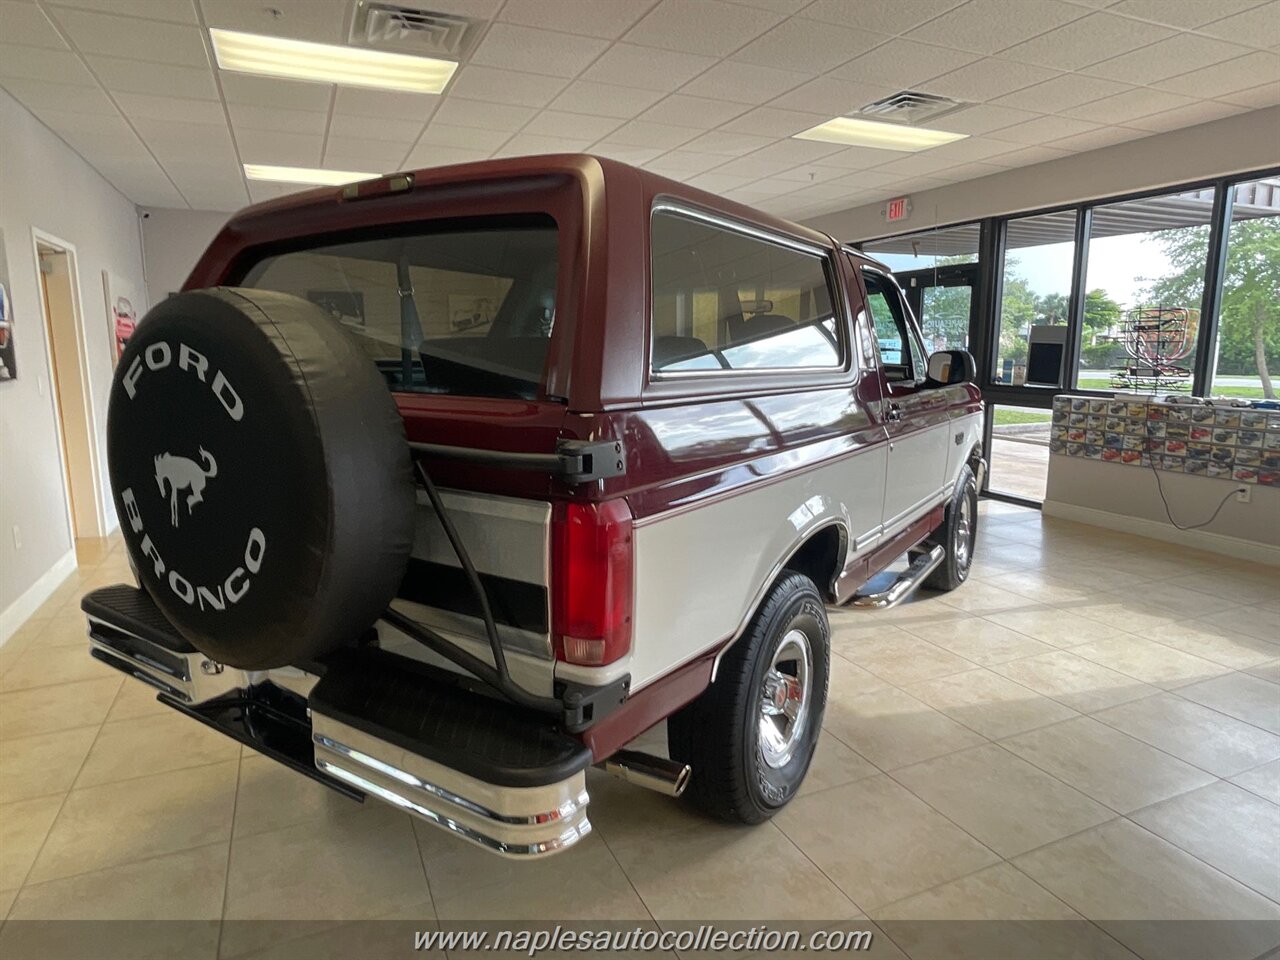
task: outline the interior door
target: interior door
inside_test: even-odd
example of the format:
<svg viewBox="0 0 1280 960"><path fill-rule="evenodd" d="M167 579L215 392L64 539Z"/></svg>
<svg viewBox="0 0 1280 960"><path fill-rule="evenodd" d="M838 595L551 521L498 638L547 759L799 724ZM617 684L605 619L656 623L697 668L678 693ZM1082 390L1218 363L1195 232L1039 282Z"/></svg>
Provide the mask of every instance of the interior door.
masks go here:
<svg viewBox="0 0 1280 960"><path fill-rule="evenodd" d="M977 308L976 290L979 280L979 264L971 263L944 266L896 274L912 312L918 320L927 353L950 349L970 349L970 334Z"/></svg>
<svg viewBox="0 0 1280 960"><path fill-rule="evenodd" d="M948 401L944 391L926 388L927 354L903 294L889 276L865 267L863 277L879 350L882 391L881 418L889 440L882 522L886 534L891 535L915 518L922 506L936 499L945 481L948 455L949 421Z"/></svg>

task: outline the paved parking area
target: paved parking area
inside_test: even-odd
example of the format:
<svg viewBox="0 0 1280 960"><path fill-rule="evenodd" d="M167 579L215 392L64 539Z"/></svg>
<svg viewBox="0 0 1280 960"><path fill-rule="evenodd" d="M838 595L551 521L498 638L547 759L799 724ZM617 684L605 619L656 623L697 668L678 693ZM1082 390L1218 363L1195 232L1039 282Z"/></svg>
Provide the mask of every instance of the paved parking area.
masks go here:
<svg viewBox="0 0 1280 960"><path fill-rule="evenodd" d="M885 613L831 610L835 658L824 734L802 795L770 822L750 829L713 823L676 802L591 772L593 836L566 854L531 864L499 860L381 804L351 802L155 704L144 689L87 656L78 596L129 574L118 542L81 544L81 571L0 652L0 883L0 955L303 957L417 956L403 936L354 922L389 917L420 923L575 921L669 927L702 922L865 926L876 932L872 957L1257 957L1280 941L1280 576L1264 568L985 502L974 577L952 595L926 595ZM58 943L32 943L44 918L182 920L112 944L109 924L58 927ZM663 749L661 730L640 738L645 749Z"/></svg>

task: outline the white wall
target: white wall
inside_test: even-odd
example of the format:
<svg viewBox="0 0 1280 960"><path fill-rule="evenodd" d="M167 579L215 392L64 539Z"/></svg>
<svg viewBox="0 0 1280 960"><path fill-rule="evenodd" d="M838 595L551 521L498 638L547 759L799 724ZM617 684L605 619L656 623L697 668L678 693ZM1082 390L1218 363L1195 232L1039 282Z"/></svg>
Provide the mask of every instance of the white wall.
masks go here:
<svg viewBox="0 0 1280 960"><path fill-rule="evenodd" d="M230 217L229 213L171 209L143 208L141 220L146 268L147 290L150 303L158 303L171 293L179 290L193 267L212 239Z"/></svg>
<svg viewBox="0 0 1280 960"><path fill-rule="evenodd" d="M1280 165L1280 107L1270 107L1207 123L922 192L911 196L913 208L908 221L887 225L881 215L882 203L861 206L811 219L806 223L843 241L852 242L1035 209L1044 208Z"/></svg>
<svg viewBox="0 0 1280 960"><path fill-rule="evenodd" d="M64 483L61 471L32 231L33 226L75 246L77 263L96 454L103 469L100 483L109 529L117 525L105 470L105 420L112 373L108 319L101 277L104 268L143 289L141 243L135 207L9 95L0 90L0 224L11 283L17 380L0 383L0 642L57 583L48 574L66 569L73 542L67 519ZM13 526L20 527L21 549L14 547Z"/></svg>

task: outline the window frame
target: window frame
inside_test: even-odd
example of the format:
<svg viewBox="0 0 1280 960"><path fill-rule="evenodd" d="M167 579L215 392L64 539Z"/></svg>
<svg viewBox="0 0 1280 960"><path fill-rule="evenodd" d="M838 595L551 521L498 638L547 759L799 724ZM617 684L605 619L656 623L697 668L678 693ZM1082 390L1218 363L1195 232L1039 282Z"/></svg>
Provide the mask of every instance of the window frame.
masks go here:
<svg viewBox="0 0 1280 960"><path fill-rule="evenodd" d="M644 341L645 393L672 394L694 392L724 391L724 381L743 384L744 389L765 392L768 387L817 386L846 382L859 365L851 345L850 315L846 284L841 282L834 248L803 240L778 231L716 213L672 197L656 197L649 210L646 267L646 303ZM836 330L838 363L827 366L761 367L740 369L656 370L653 365L654 317L654 275L653 222L658 215L667 215L704 224L760 242L815 257L821 267L828 290Z"/></svg>
<svg viewBox="0 0 1280 960"><path fill-rule="evenodd" d="M903 347L910 361L909 368L911 375L910 379L890 380L886 375L883 381L891 387L918 387L928 379L927 371L929 354L924 345L922 334L918 326L918 321L907 302L906 296L892 273L864 263L859 265L865 298L869 300L872 293L866 281L866 275L874 276L895 294L901 313L901 320L907 332ZM883 361L876 337L876 365L883 375L886 366ZM875 333L873 316L868 302L867 311L873 337ZM924 369L917 371L915 357L917 351L922 358ZM890 296L885 293L887 303ZM891 312L894 306L890 303Z"/></svg>

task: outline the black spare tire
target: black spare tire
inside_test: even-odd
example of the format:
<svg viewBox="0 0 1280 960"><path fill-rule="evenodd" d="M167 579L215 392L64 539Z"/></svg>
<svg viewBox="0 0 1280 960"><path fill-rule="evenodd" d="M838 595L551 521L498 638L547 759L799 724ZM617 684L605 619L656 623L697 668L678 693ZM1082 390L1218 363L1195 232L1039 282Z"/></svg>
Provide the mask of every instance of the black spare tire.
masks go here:
<svg viewBox="0 0 1280 960"><path fill-rule="evenodd" d="M353 339L315 305L296 297L268 291L218 288L178 294L155 306L138 326L123 352L113 381L108 418L108 466L124 539L143 586L182 635L215 661L245 669L265 669L305 661L357 640L387 606L402 579L412 542L415 493L403 423L381 376Z"/></svg>

